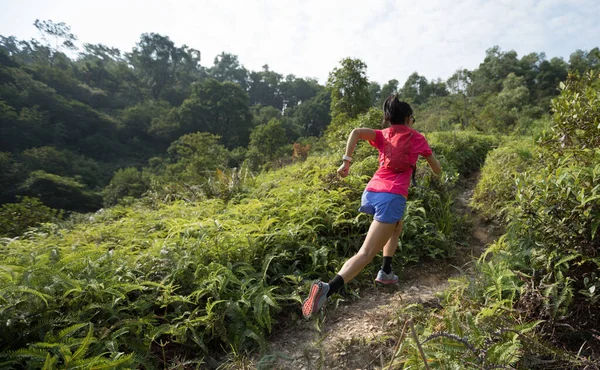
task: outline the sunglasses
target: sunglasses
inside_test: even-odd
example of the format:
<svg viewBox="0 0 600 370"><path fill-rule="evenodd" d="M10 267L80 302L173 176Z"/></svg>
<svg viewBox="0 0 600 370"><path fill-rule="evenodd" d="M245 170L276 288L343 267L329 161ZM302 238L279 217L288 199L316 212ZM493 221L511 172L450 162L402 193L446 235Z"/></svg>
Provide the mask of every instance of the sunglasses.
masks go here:
<svg viewBox="0 0 600 370"><path fill-rule="evenodd" d="M412 119L413 123L417 121L416 120L414 116L412 115L409 117Z"/></svg>

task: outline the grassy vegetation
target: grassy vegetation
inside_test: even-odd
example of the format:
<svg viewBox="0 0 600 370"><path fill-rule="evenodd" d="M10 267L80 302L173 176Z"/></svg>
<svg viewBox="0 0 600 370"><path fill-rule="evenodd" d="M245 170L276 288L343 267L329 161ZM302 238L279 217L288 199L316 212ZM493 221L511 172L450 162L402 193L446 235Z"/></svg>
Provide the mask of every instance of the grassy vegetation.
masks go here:
<svg viewBox="0 0 600 370"><path fill-rule="evenodd" d="M42 368L47 361L66 367L86 361L130 367L142 364L148 368L162 367L165 360L170 364L203 363L210 367L218 365L217 358L225 353L241 354L265 346L265 337L281 322L298 319L301 299L313 278L332 275L360 245L370 219L357 211L364 185L378 164L373 154L354 164L352 175L343 181L334 175L336 163L328 156L311 156L307 160L253 178L248 177L230 201L212 199L196 202L163 202L150 197L129 206L119 205L73 221L45 225L16 239L3 239L0 260L1 305L0 316L3 357L6 365ZM426 170L420 170L419 187L411 193L406 216L406 229L396 263L400 265L427 255L432 257L452 255L460 221L453 211L452 194L459 172L451 172L440 181L434 181ZM443 165L461 171L473 170L496 143L494 138L466 132L457 132L452 138L432 135L431 145L440 148ZM355 289L372 278L366 270L348 289ZM470 155L452 157L452 152L470 147Z"/></svg>
<svg viewBox="0 0 600 370"><path fill-rule="evenodd" d="M418 307L409 307L401 315L414 315L426 356L434 367L443 368L597 369L600 347L597 328L600 323L598 291L600 284L598 273L600 267L598 227L600 223L600 137L598 131L600 76L591 72L580 77L572 75L562 87L562 94L552 102L554 111L552 130L533 133L539 139L537 145L530 139L510 140L488 155L474 198L474 205L485 216L501 222L507 232L493 243L479 260L472 273L455 280L443 299L443 307L433 315ZM408 338L408 344L399 350L395 367L405 369L423 365L415 342Z"/></svg>

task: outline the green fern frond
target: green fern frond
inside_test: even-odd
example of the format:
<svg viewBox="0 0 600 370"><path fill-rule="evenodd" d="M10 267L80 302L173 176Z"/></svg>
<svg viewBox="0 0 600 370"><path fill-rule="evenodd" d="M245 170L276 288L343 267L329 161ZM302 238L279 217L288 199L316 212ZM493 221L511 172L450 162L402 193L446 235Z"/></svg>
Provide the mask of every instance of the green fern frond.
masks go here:
<svg viewBox="0 0 600 370"><path fill-rule="evenodd" d="M57 358L54 356L52 356L48 353L44 364L42 370L54 370L57 362Z"/></svg>
<svg viewBox="0 0 600 370"><path fill-rule="evenodd" d="M71 361L75 361L84 356L94 339L93 335L93 325L90 324L90 326L87 334L80 346L73 354L71 358Z"/></svg>
<svg viewBox="0 0 600 370"><path fill-rule="evenodd" d="M48 301L51 297L50 295L42 293L34 289L33 289L26 287L18 286L13 288L14 291L18 292L31 294L43 300L47 308L49 306Z"/></svg>
<svg viewBox="0 0 600 370"><path fill-rule="evenodd" d="M48 353L46 350L33 348L23 348L13 351L7 351L6 354L9 359L22 357L29 358L41 362L45 362Z"/></svg>
<svg viewBox="0 0 600 370"><path fill-rule="evenodd" d="M99 370L110 369L125 365L129 365L133 363L135 358L133 353L126 355L118 359L110 360L105 360L105 363L101 364L93 365L90 370Z"/></svg>
<svg viewBox="0 0 600 370"><path fill-rule="evenodd" d="M59 343L63 341L67 337L72 335L79 330L84 327L90 324L86 323L78 323L80 324L75 324L65 328L60 331L59 331L58 335L55 336L50 333L49 332L46 336L46 340L49 342Z"/></svg>

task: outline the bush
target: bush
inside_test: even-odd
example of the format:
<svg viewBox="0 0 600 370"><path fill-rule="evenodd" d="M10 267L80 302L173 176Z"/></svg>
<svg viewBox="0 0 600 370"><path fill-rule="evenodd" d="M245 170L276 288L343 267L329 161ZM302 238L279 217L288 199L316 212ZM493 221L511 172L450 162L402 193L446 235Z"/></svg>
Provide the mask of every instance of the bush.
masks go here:
<svg viewBox="0 0 600 370"><path fill-rule="evenodd" d="M140 198L150 187L149 175L136 169L136 168L132 167L118 170L114 175L110 183L103 191L104 206L112 206L118 203L119 200L126 197Z"/></svg>
<svg viewBox="0 0 600 370"><path fill-rule="evenodd" d="M553 102L554 122L551 132L541 133L541 148L526 140L511 142L491 153L485 164L481 181L476 190L474 203L486 214L494 217L505 216L507 232L488 249L489 254L478 260L476 277L460 279L447 294L444 308L440 313L444 320L426 323L425 333L442 345L425 347L428 358L450 364L459 360L450 348L459 345L469 349L483 365L494 364L531 368L531 358L553 357L557 359L556 366L563 368L594 368L598 346L595 340L600 322L600 276L600 159L597 99L600 95L600 79L591 73L583 77L571 76L562 86L562 94ZM407 355L409 363L416 353L412 347ZM495 352L495 357L487 362L489 355ZM535 329L535 336L525 334Z"/></svg>
<svg viewBox="0 0 600 370"><path fill-rule="evenodd" d="M72 178L59 176L41 171L33 171L19 189L20 194L41 198L42 202L52 208L80 212L89 212L97 210L102 207L102 200L100 195L89 191L83 184Z"/></svg>
<svg viewBox="0 0 600 370"><path fill-rule="evenodd" d="M516 179L523 171L533 171L541 166L540 149L530 140L522 140L510 142L490 152L486 159L482 169L480 179L474 191L472 202L472 206L485 218L503 222L506 215L506 208L511 202L515 200L517 189Z"/></svg>
<svg viewBox="0 0 600 370"><path fill-rule="evenodd" d="M27 197L18 197L19 203L11 203L3 204L0 209L0 236L14 237L22 234L29 228L47 222L59 221L62 217L62 212L45 206L39 199Z"/></svg>
<svg viewBox="0 0 600 370"><path fill-rule="evenodd" d="M444 172L457 172L462 175L466 176L480 169L485 160L487 153L499 144L499 139L490 135L483 135L476 132L466 131L455 131L451 132L435 132L427 134L427 140L434 153L440 160L443 166Z"/></svg>
<svg viewBox="0 0 600 370"><path fill-rule="evenodd" d="M207 184L216 192L227 192L230 183L244 186L229 202L219 199L165 202L156 198L150 209L140 201L128 206L120 205L98 212L67 230L56 227L32 234L27 240L6 241L6 253L0 254L0 265L11 264L10 278L0 280L0 292L6 302L4 310L0 310L0 346L8 350L25 349L40 341L44 334L59 331L79 323L93 323L92 336L99 339L89 347L89 356L116 357L136 352L134 366L160 366L163 356L161 343L175 343L164 350L172 358L190 356L190 352L209 363L227 347L238 354L264 346L266 337L280 320L299 320L298 304L313 279L331 277L361 245L372 218L358 212L361 193L377 166L376 149L370 148L369 154L353 164L351 175L342 180L335 174L338 164L329 155L311 156L290 166L264 173L253 180L241 169L236 172L221 171L219 183ZM423 170L420 181L423 187L411 193L405 219L406 231L395 263L399 266L424 256L446 256L452 254L460 221L452 208L451 196L456 177L437 183ZM356 280L346 286L350 291L372 282L371 272L367 268ZM12 356L7 351L5 355L13 366L32 364L34 360ZM178 146L182 154L187 146Z"/></svg>
<svg viewBox="0 0 600 370"><path fill-rule="evenodd" d="M586 154L591 150L600 148L600 74L592 70L580 77L576 75L570 75L566 82L560 84L561 94L552 101L553 118L554 122L553 130L554 134L553 139L550 144L556 151L573 149L583 150L581 158L593 158Z"/></svg>

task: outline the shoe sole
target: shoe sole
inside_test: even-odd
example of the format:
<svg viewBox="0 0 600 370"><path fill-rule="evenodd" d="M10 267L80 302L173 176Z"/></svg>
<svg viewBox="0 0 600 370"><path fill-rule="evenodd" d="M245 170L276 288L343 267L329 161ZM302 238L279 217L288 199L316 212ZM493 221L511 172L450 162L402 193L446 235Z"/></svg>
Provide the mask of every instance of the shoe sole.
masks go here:
<svg viewBox="0 0 600 370"><path fill-rule="evenodd" d="M303 307L302 311L305 318L309 318L316 309L316 305L318 304L318 299L320 298L320 294L322 290L322 283L313 283L309 296L303 303Z"/></svg>
<svg viewBox="0 0 600 370"><path fill-rule="evenodd" d="M398 280L384 280L376 279L375 281L380 283L383 284L387 285L394 284L398 283Z"/></svg>

